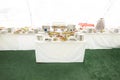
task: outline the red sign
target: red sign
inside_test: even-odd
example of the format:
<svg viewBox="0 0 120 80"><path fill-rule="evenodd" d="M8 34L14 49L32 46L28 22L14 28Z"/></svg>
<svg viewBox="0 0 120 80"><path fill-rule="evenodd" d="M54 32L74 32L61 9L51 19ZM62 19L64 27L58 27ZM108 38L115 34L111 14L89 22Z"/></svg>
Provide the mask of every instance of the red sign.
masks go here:
<svg viewBox="0 0 120 80"><path fill-rule="evenodd" d="M94 24L82 23L77 24L83 27L87 27L86 26L90 27L94 27Z"/></svg>

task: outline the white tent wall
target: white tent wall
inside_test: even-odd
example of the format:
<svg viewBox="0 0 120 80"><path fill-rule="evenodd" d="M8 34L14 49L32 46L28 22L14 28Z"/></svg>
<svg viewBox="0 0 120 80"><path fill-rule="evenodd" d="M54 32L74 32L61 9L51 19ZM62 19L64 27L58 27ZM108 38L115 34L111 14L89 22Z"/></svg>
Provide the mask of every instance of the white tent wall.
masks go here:
<svg viewBox="0 0 120 80"><path fill-rule="evenodd" d="M107 26L111 28L115 28L120 27L120 10L119 12L120 8L120 0L116 0L116 1L113 0L112 3L110 10L109 9L105 16L105 21Z"/></svg>
<svg viewBox="0 0 120 80"><path fill-rule="evenodd" d="M92 23L96 24L99 18L103 17L104 18L106 27L116 27L120 26L120 15L119 17L120 11L118 11L120 7L119 2L120 4L120 0L0 0L0 25L7 27L15 27L32 26L40 26L45 24L49 24L50 25L54 22L64 22L67 24L72 23L77 25L80 22L85 22Z"/></svg>
<svg viewBox="0 0 120 80"><path fill-rule="evenodd" d="M23 0L2 0L4 1L0 1L0 24L1 26L10 27L17 27L30 26L31 25L30 20L29 12L26 2Z"/></svg>
<svg viewBox="0 0 120 80"><path fill-rule="evenodd" d="M103 15L104 11L105 5L106 7L106 2L102 0L103 1L96 0L98 1L94 0L90 1L86 0L36 0L32 1L34 0L29 0L29 2L31 6L31 9L33 16L32 15L33 19L34 22L33 23L37 25L37 24L42 23L46 24L49 23L49 24L53 22L60 22L71 23L78 24L80 22L87 22L96 23L97 19L101 17ZM102 6L97 4L99 4L100 1L102 4ZM38 21L34 20L37 19ZM101 13L102 11L103 13Z"/></svg>

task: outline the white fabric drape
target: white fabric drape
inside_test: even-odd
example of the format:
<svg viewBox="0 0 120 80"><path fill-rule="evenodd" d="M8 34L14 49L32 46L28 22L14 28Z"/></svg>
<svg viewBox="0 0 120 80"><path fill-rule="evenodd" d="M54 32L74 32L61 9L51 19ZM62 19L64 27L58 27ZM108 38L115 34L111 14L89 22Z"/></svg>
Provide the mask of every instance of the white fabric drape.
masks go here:
<svg viewBox="0 0 120 80"><path fill-rule="evenodd" d="M85 42L81 42L77 41L78 42L73 42L69 41L71 42L36 42L36 50L35 48L36 54L36 62L83 62L84 58L85 50Z"/></svg>

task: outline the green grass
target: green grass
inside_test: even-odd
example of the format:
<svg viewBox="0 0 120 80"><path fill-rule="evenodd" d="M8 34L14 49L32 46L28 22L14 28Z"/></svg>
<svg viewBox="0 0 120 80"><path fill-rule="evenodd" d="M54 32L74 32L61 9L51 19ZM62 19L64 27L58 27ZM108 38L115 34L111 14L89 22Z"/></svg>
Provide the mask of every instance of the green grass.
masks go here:
<svg viewBox="0 0 120 80"><path fill-rule="evenodd" d="M120 49L100 49L96 50L98 49L94 50L86 50L85 56L85 60L84 63L46 63L48 64L43 63L39 63L39 64L35 62L35 52L34 50L18 51L0 51L0 80L119 80L120 78Z"/></svg>

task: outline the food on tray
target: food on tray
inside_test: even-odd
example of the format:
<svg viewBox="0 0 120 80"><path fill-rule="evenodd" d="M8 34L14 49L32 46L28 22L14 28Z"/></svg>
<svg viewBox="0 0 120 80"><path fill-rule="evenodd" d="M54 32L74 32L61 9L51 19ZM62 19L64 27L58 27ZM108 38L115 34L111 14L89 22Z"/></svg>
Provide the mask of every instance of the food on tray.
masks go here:
<svg viewBox="0 0 120 80"><path fill-rule="evenodd" d="M66 34L64 35L68 34L72 36L74 35L74 32L62 32L62 34Z"/></svg>
<svg viewBox="0 0 120 80"><path fill-rule="evenodd" d="M58 32L50 32L47 34L52 35L61 34Z"/></svg>
<svg viewBox="0 0 120 80"><path fill-rule="evenodd" d="M6 29L4 27L0 27L0 30Z"/></svg>
<svg viewBox="0 0 120 80"><path fill-rule="evenodd" d="M74 36L74 32L67 32L69 31L61 32L57 32L53 31L55 32L48 32L49 37L56 37L52 39L54 40L52 41L59 41L57 40L63 41L67 41L70 36Z"/></svg>
<svg viewBox="0 0 120 80"><path fill-rule="evenodd" d="M60 38L61 41L67 41L67 38L62 36Z"/></svg>
<svg viewBox="0 0 120 80"><path fill-rule="evenodd" d="M18 30L14 31L14 34L18 34L22 31L21 30Z"/></svg>
<svg viewBox="0 0 120 80"><path fill-rule="evenodd" d="M53 38L53 41L58 41L58 38Z"/></svg>

